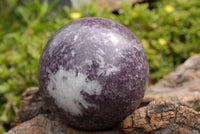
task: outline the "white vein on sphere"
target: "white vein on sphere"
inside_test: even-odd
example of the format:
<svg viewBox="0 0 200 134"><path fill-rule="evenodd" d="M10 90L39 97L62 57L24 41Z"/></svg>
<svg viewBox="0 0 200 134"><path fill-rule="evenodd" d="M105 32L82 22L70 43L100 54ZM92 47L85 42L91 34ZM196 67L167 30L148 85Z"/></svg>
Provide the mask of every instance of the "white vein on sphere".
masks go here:
<svg viewBox="0 0 200 134"><path fill-rule="evenodd" d="M75 115L81 115L82 113L82 108L83 106L86 110L87 109L90 107L96 107L95 105L90 103L86 101L81 93L82 90L88 94L91 95L100 95L102 88L100 84L95 80L91 81L87 79L87 75L79 72L78 71L78 75L75 70L71 70L73 69L67 71L60 67L60 68L55 74L51 74L50 77L50 81L47 88L49 92L50 96L52 96L54 99L56 104L61 108L69 112L70 114Z"/></svg>

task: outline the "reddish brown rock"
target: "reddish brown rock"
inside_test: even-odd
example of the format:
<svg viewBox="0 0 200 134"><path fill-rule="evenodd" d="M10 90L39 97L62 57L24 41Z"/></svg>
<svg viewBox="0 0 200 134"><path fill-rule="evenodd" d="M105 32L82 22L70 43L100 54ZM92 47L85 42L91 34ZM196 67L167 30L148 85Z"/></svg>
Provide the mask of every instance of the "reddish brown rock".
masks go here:
<svg viewBox="0 0 200 134"><path fill-rule="evenodd" d="M150 87L146 92L145 96L143 100L143 103L148 103L153 100L156 100L160 98L167 99L175 102L179 104L183 105L196 109L200 108L200 55L197 55L190 58L184 63L177 68L176 70L165 77L156 84Z"/></svg>
<svg viewBox="0 0 200 134"><path fill-rule="evenodd" d="M63 123L52 114L40 114L32 119L21 124L10 130L7 134L25 134L29 133L36 134L47 134L51 133L56 134L125 134L123 133L130 134L135 134L150 133L154 134L161 133L167 133L174 134L172 133L196 134L200 133L200 113L194 110L171 101L159 99L160 100L153 101L147 106L140 108L127 117L121 124L120 128L114 128L111 130L90 132L81 130L75 129Z"/></svg>
<svg viewBox="0 0 200 134"><path fill-rule="evenodd" d="M178 104L171 101L159 99L160 100L152 101L148 106L140 108L126 118L122 123L121 126L125 133L135 134L148 133L155 134L159 133L164 134L172 134L176 133L193 134L199 134L200 132L200 113L194 110L184 106L178 105Z"/></svg>
<svg viewBox="0 0 200 134"><path fill-rule="evenodd" d="M102 131L94 132L84 131L76 129L75 129L71 127L66 124L63 123L53 115L51 114L39 114L39 115L32 119L21 124L10 130L7 134L44 134L123 134L121 131L113 129L113 130Z"/></svg>
<svg viewBox="0 0 200 134"><path fill-rule="evenodd" d="M48 113L48 109L45 105L44 101L43 101L41 96L40 95L38 87L33 87L28 89L22 94L22 98L19 111L13 123L12 122L12 126L15 126L23 122L31 119L39 114L46 113Z"/></svg>

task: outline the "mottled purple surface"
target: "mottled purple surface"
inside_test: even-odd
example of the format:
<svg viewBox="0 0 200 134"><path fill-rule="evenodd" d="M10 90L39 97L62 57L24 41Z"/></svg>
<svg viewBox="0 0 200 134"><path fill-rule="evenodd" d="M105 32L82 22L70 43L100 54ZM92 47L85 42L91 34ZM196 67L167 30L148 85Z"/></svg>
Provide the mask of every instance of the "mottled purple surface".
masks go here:
<svg viewBox="0 0 200 134"><path fill-rule="evenodd" d="M148 70L148 65L145 53L142 46L137 38L127 29L123 26L107 19L97 18L85 18L73 22L66 25L56 32L46 45L41 56L39 67L39 86L45 99L46 99L51 110L67 123L77 128L95 130L108 128L114 126L137 108L143 98L145 90L147 86L149 73ZM56 74L61 68L66 71L75 70L74 78L81 76L80 73L87 77L84 83L95 82L102 86L101 87L100 93L88 93L86 89L80 89L79 95L83 98L85 103L81 103L77 99L72 99L72 103L79 107L79 113L81 110L81 114L73 114L57 104L60 102L55 101L55 96L62 98L67 97L61 94L62 95L51 95L60 89L55 86L55 83L51 84L53 88L49 88L48 86L51 80L50 76ZM71 78L68 76L61 76L65 82ZM67 90L71 87L67 87L61 90ZM82 105L87 103L89 107ZM70 104L70 102L65 102Z"/></svg>

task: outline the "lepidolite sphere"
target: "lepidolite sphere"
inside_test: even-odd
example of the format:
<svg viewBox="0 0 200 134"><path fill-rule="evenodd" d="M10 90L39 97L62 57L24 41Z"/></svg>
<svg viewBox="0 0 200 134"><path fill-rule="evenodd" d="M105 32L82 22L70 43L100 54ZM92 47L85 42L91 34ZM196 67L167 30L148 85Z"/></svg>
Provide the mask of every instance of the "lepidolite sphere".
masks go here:
<svg viewBox="0 0 200 134"><path fill-rule="evenodd" d="M113 21L101 18L85 18L70 23L64 26L53 35L46 45L42 53L40 60L38 73L39 83L39 87L49 106L50 110L68 124L77 128L93 130L105 129L113 126L120 122L125 117L135 110L141 102L146 88L149 74L147 59L143 48L138 39L127 29L123 26Z"/></svg>

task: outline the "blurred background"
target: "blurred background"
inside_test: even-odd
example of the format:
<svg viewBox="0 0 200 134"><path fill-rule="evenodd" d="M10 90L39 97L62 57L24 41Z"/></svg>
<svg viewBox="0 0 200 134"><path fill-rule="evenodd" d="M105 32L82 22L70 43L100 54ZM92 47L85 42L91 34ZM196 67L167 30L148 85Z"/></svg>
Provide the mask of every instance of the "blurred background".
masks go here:
<svg viewBox="0 0 200 134"><path fill-rule="evenodd" d="M113 20L125 26L135 34L141 42L146 52L150 68L150 85L154 84L166 75L173 71L179 65L185 61L189 57L200 53L200 0L175 0L171 1L165 0L85 0L1 0L0 3L0 133L4 132L10 129L10 124L14 118L18 110L22 93L26 88L38 85L37 78L37 69L39 58L43 48L54 32L64 25L74 20L86 17L101 17Z"/></svg>

